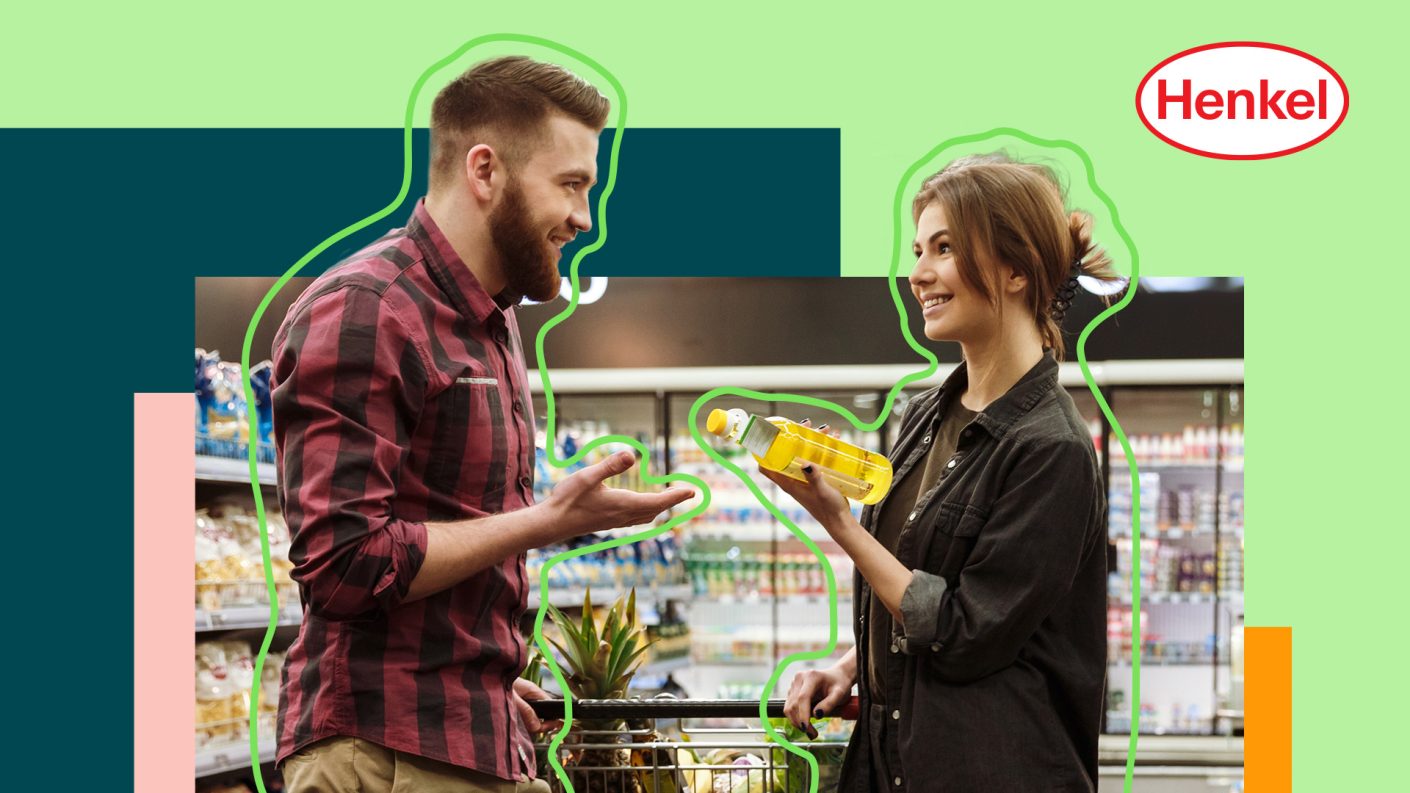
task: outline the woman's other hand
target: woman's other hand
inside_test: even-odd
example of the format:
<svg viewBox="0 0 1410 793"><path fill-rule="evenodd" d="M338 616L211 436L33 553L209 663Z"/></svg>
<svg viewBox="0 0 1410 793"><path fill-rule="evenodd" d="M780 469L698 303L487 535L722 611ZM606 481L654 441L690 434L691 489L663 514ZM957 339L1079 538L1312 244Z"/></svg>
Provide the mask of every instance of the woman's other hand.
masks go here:
<svg viewBox="0 0 1410 793"><path fill-rule="evenodd" d="M840 663L826 669L805 671L794 677L787 696L784 712L789 721L807 734L810 739L816 739L819 735L811 722L811 718L823 718L848 701L855 678L855 673L849 674L844 664Z"/></svg>

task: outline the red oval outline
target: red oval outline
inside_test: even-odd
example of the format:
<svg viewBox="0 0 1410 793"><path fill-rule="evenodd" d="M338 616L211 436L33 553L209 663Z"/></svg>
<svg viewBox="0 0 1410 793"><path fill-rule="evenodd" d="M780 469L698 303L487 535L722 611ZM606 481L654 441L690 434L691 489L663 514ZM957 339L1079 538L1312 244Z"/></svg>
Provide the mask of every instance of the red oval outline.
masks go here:
<svg viewBox="0 0 1410 793"><path fill-rule="evenodd" d="M1349 91L1344 81L1337 71L1318 58L1295 48L1264 42L1237 41L1208 44L1188 49L1166 58L1147 72L1138 85L1135 101L1138 116L1146 128L1160 140L1177 149L1203 157L1225 160L1250 160L1269 159L1289 155L1311 147L1325 139L1338 129L1346 117L1350 104ZM1316 138L1293 148L1262 154L1224 154L1200 150L1175 141L1156 130L1145 116L1141 104L1141 97L1145 87L1152 75L1168 64L1189 55L1207 50L1234 47L1250 47L1276 50L1299 56L1316 64L1336 79L1344 97L1343 108L1339 117L1327 130Z"/></svg>

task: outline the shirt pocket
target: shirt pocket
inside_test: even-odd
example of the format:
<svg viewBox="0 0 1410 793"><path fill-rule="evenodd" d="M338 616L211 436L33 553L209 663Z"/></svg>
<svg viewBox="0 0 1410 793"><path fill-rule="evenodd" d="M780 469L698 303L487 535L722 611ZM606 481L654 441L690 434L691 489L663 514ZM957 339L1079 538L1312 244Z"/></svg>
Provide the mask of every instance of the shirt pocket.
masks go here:
<svg viewBox="0 0 1410 793"><path fill-rule="evenodd" d="M451 497L462 506L497 511L506 484L507 468L506 418L504 414L500 378L478 367L465 367L435 399L434 419L430 431L426 484L432 497Z"/></svg>
<svg viewBox="0 0 1410 793"><path fill-rule="evenodd" d="M926 571L939 575L954 584L988 519L989 509L983 505L958 501L947 501L940 504L936 528L926 555Z"/></svg>

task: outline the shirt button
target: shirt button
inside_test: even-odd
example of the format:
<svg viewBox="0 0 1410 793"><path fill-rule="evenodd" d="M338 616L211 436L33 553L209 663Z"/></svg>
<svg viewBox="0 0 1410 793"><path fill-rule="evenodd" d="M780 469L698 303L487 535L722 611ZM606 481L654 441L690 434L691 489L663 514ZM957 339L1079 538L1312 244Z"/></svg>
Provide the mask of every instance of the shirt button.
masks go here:
<svg viewBox="0 0 1410 793"><path fill-rule="evenodd" d="M495 340L501 344L507 343L508 337L506 332L502 330L497 330L494 335Z"/></svg>
<svg viewBox="0 0 1410 793"><path fill-rule="evenodd" d="M895 786L901 786L902 782L901 776L900 778L899 776L894 778L893 782Z"/></svg>
<svg viewBox="0 0 1410 793"><path fill-rule="evenodd" d="M956 465L957 461L957 459L951 459L947 464L946 468L952 468Z"/></svg>
<svg viewBox="0 0 1410 793"><path fill-rule="evenodd" d="M901 715L900 710L893 710L891 715L893 720L899 720Z"/></svg>
<svg viewBox="0 0 1410 793"><path fill-rule="evenodd" d="M964 437L970 437L972 434L972 429L967 428L962 431L961 435Z"/></svg>
<svg viewBox="0 0 1410 793"><path fill-rule="evenodd" d="M522 475L519 479L519 483L523 488L527 489L531 487L532 483L531 479L526 475Z"/></svg>
<svg viewBox="0 0 1410 793"><path fill-rule="evenodd" d="M926 436L925 436L922 442L924 444L928 444L931 440L932 435L928 435Z"/></svg>
<svg viewBox="0 0 1410 793"><path fill-rule="evenodd" d="M899 652L899 644L894 643L890 645L890 652L895 653Z"/></svg>
<svg viewBox="0 0 1410 793"><path fill-rule="evenodd" d="M937 642L931 645L932 652L938 652L941 648L941 644Z"/></svg>
<svg viewBox="0 0 1410 793"><path fill-rule="evenodd" d="M913 512L909 515L908 520L910 522L914 522L918 515L918 510Z"/></svg>
<svg viewBox="0 0 1410 793"><path fill-rule="evenodd" d="M515 413L521 413L523 409L522 403L519 399L515 399L513 403L512 408Z"/></svg>

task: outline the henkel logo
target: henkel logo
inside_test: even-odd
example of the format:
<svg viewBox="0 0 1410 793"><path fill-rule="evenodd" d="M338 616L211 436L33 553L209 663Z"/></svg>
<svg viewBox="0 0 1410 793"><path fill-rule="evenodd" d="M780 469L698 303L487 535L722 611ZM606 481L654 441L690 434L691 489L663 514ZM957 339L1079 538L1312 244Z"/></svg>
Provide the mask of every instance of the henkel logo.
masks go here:
<svg viewBox="0 0 1410 793"><path fill-rule="evenodd" d="M1309 147L1328 137L1344 120L1349 102L1346 85L1333 69L1313 56L1285 46L1255 42L1227 42L1192 48L1164 60L1144 76L1137 90L1136 102L1141 121L1161 140L1190 153L1221 159L1261 159L1287 155Z"/></svg>

